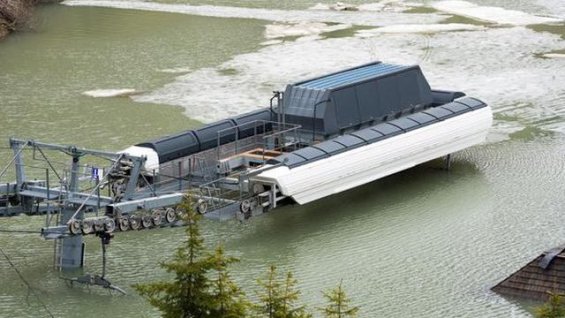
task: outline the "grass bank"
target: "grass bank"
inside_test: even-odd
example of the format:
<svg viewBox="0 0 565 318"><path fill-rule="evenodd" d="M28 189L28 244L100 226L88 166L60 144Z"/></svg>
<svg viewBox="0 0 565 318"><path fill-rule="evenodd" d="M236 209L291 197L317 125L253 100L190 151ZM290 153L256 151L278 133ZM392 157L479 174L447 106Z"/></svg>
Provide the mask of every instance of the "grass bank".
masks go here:
<svg viewBox="0 0 565 318"><path fill-rule="evenodd" d="M34 7L41 3L47 3L60 2L60 0L0 0L0 39L6 36L10 33L14 31L20 30L25 27L32 17Z"/></svg>

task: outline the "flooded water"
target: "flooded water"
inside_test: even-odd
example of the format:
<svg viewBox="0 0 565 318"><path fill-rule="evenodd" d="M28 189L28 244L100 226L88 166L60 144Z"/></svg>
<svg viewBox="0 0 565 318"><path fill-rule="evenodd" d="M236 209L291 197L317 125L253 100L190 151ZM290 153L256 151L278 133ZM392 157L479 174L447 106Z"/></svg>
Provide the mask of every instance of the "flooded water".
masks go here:
<svg viewBox="0 0 565 318"><path fill-rule="evenodd" d="M433 88L460 90L489 102L495 113L495 124L485 144L455 154L452 171L444 172L439 160L305 206L289 206L242 223L203 221L203 231L210 246L222 241L230 252L242 259L232 273L253 297L256 278L271 262L294 272L299 280L304 303L313 309L323 301L320 290L335 286L341 279L353 302L361 307L360 317L531 317L528 304L491 293L490 288L546 249L565 242L565 230L560 221L565 217L565 134L565 5L562 0L517 1L503 0L443 1L349 1L360 6L358 11L337 12L316 1L197 1L175 0L157 2L143 1L70 0L61 5L39 7L32 31L13 35L0 43L0 143L0 163L9 161L8 138L14 136L114 151L145 140L267 105L271 93L287 83L378 59L393 63L419 63ZM168 277L156 264L170 256L184 236L183 228L119 233L109 247L108 278L128 292L128 296L111 296L102 290L67 286L53 269L53 243L34 235L0 233L0 246L39 297L31 295L9 263L0 256L0 317L49 317L44 305L57 317L159 317L158 313L133 292L130 284ZM41 217L19 216L0 220L0 230L38 230L45 220ZM87 237L87 272L99 273L102 265L98 240Z"/></svg>

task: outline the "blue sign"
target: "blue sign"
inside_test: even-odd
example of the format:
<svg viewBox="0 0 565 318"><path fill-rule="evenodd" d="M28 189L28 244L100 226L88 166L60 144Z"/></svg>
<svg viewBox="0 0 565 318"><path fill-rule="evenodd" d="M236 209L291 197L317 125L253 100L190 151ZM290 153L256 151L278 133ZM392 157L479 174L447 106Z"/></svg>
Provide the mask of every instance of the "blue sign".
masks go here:
<svg viewBox="0 0 565 318"><path fill-rule="evenodd" d="M99 180L99 168L95 167L92 167L91 174L91 179L94 180Z"/></svg>

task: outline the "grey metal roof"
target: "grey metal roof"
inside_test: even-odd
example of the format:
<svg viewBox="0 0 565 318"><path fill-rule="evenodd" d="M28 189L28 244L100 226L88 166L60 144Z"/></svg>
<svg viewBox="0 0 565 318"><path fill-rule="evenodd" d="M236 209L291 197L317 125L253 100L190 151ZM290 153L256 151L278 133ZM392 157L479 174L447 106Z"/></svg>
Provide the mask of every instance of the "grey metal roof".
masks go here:
<svg viewBox="0 0 565 318"><path fill-rule="evenodd" d="M409 119L409 117L402 117L400 118L399 118L389 122L389 124L394 125L405 131L413 130L414 129L421 125L417 122L413 120Z"/></svg>
<svg viewBox="0 0 565 318"><path fill-rule="evenodd" d="M423 113L427 114L439 119L442 118L448 118L448 117L453 115L454 114L450 111L449 110L437 107L432 107L434 108L426 109L426 110L421 113Z"/></svg>
<svg viewBox="0 0 565 318"><path fill-rule="evenodd" d="M442 108L452 112L452 113L457 114L458 114L473 110L472 109L472 108L461 103L457 102L453 102L439 107L440 108Z"/></svg>
<svg viewBox="0 0 565 318"><path fill-rule="evenodd" d="M371 129L389 137L402 133L402 130L398 127L394 125L392 125L388 123L384 123L371 127Z"/></svg>
<svg viewBox="0 0 565 318"><path fill-rule="evenodd" d="M348 134L334 138L332 140L343 145L347 147L352 147L357 146L362 144L366 144L366 141L358 137Z"/></svg>
<svg viewBox="0 0 565 318"><path fill-rule="evenodd" d="M327 153L319 149L317 149L313 147L309 147L305 148L302 148L291 153L293 154L302 157L307 160L315 159L328 156L327 155Z"/></svg>
<svg viewBox="0 0 565 318"><path fill-rule="evenodd" d="M362 139L367 142L371 143L380 139L384 139L385 135L382 133L372 129L368 128L353 132L350 134L353 135Z"/></svg>
<svg viewBox="0 0 565 318"><path fill-rule="evenodd" d="M476 99L466 97L456 101L440 106L430 108L423 111L412 114L356 131L333 138L312 146L308 147L271 159L268 163L275 164L282 163L291 168L305 164L359 147L385 139L442 121L487 106L486 104ZM283 162L285 158L289 158L287 162Z"/></svg>
<svg viewBox="0 0 565 318"><path fill-rule="evenodd" d="M481 101L471 97L466 97L468 98L461 99L456 101L456 103L460 103L472 108L475 109L483 107L483 104L485 104Z"/></svg>
<svg viewBox="0 0 565 318"><path fill-rule="evenodd" d="M409 68L411 66L397 65L377 62L375 63L366 65L356 68L343 71L296 84L296 86L312 89L317 89L321 90L326 89L331 89L344 86L380 76L386 75Z"/></svg>
<svg viewBox="0 0 565 318"><path fill-rule="evenodd" d="M421 113L418 113L410 115L410 119L411 119L419 123L420 124L425 124L438 121L439 120L435 117L429 114L423 112L419 112Z"/></svg>
<svg viewBox="0 0 565 318"><path fill-rule="evenodd" d="M345 150L346 148L345 146L332 140L328 140L317 144L310 147L314 148L319 149L325 152L326 153L331 154L339 152Z"/></svg>

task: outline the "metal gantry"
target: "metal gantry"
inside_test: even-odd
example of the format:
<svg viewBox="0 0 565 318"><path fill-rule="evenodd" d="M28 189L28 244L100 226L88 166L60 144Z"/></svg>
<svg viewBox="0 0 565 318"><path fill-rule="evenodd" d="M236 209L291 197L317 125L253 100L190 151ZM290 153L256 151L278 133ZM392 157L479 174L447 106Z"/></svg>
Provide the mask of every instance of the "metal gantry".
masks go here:
<svg viewBox="0 0 565 318"><path fill-rule="evenodd" d="M276 206L278 199L275 185L254 184L251 178L258 173L277 166L264 166L269 159L291 149L296 149L300 141L297 131L299 126L269 122L275 128L267 133L264 122L255 122L256 126L263 126L262 134L256 133L228 144L220 144L214 149L162 164L157 171L147 171L144 167L147 158L134 156L120 152L109 152L41 142L32 140L10 139L10 145L13 155L6 166L0 171L0 181L10 167L14 166L15 182L0 183L0 217L21 214L45 214L45 224L41 229L41 235L48 240L55 240L54 264L57 268L66 269L81 268L84 264L84 235L182 225L176 206L188 197L196 211L210 218L223 219L236 217L242 219L264 212ZM61 153L68 159L60 162ZM218 137L224 132L218 131Z"/></svg>

